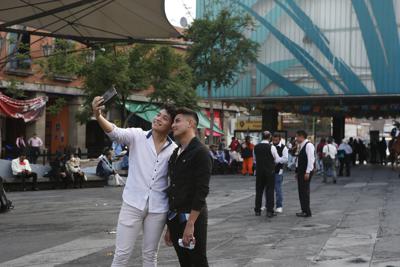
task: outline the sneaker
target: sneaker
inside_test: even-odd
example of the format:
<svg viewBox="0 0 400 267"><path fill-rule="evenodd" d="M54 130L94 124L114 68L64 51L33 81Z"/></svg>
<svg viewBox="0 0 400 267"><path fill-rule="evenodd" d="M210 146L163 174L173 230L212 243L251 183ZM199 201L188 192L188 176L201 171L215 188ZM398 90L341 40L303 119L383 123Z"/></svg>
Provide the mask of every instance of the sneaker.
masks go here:
<svg viewBox="0 0 400 267"><path fill-rule="evenodd" d="M266 209L266 207L261 207L261 211L267 210Z"/></svg>
<svg viewBox="0 0 400 267"><path fill-rule="evenodd" d="M275 212L278 213L282 213L283 212L283 208L281 207L277 207L279 208L276 208Z"/></svg>

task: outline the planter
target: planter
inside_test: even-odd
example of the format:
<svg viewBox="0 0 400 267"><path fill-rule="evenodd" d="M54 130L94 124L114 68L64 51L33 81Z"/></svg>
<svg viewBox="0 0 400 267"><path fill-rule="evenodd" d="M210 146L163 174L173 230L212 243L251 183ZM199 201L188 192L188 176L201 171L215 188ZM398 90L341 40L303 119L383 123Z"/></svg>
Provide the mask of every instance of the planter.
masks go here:
<svg viewBox="0 0 400 267"><path fill-rule="evenodd" d="M6 69L4 72L5 74L10 75L18 76L23 77L27 77L33 75L33 71L30 69Z"/></svg>
<svg viewBox="0 0 400 267"><path fill-rule="evenodd" d="M71 82L77 79L76 76L70 75L64 75L54 74L52 77L53 80L64 82Z"/></svg>

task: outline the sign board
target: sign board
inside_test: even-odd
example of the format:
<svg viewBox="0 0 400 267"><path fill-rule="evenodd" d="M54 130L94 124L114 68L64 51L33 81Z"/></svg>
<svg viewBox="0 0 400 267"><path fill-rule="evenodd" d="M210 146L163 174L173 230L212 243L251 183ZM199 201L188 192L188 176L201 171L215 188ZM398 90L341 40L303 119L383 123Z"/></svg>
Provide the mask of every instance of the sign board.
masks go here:
<svg viewBox="0 0 400 267"><path fill-rule="evenodd" d="M251 121L245 120L241 120L236 122L236 130L262 130L262 120L249 120Z"/></svg>

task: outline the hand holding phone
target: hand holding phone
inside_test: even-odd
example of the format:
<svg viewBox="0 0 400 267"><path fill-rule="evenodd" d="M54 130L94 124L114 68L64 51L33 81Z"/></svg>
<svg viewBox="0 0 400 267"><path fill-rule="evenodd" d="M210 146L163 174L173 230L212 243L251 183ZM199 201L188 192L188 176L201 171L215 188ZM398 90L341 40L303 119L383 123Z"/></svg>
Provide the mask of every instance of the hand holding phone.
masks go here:
<svg viewBox="0 0 400 267"><path fill-rule="evenodd" d="M109 103L116 95L117 97L117 92L114 86L113 86L105 92L102 96L103 100L101 104L101 105L105 105Z"/></svg>
<svg viewBox="0 0 400 267"><path fill-rule="evenodd" d="M193 250L195 247L195 243L192 239L190 242L188 247L184 246L183 241L181 238L179 240L178 238L178 243L180 247L185 248L191 250Z"/></svg>

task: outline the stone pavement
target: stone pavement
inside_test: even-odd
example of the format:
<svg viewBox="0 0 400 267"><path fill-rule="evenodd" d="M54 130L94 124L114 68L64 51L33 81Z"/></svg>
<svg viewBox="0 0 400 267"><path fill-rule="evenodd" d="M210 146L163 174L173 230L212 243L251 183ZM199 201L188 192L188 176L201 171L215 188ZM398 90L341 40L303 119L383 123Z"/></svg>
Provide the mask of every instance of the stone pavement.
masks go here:
<svg viewBox="0 0 400 267"><path fill-rule="evenodd" d="M311 192L311 205L313 217L304 219L294 216L299 208L296 184L291 173L286 174L284 188L284 213L269 220L266 216L255 217L253 211L255 178L239 176L213 176L210 195L208 199L209 213L208 255L211 266L372 266L400 266L400 180L395 172L389 168L373 166L355 167L351 177L340 177L336 185L331 183L323 184L320 177L313 178ZM91 189L8 193L9 198L14 201L16 209L9 213L0 215L0 266L110 266L112 258L116 223L121 200L121 188L106 187ZM174 251L162 242L159 254L159 266L178 266ZM136 251L131 260L131 266L141 266L140 251Z"/></svg>

